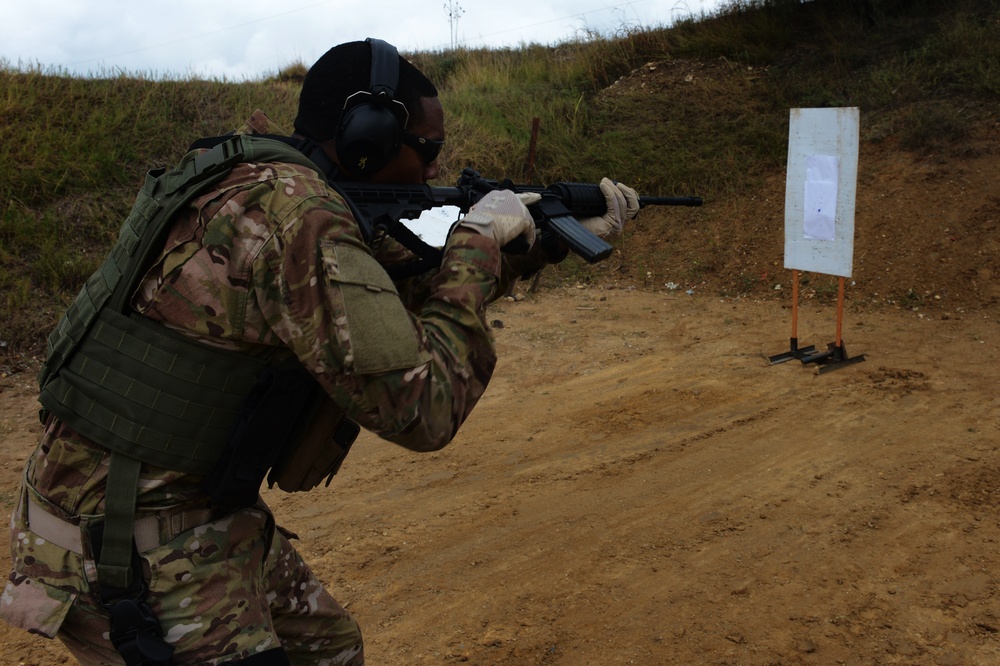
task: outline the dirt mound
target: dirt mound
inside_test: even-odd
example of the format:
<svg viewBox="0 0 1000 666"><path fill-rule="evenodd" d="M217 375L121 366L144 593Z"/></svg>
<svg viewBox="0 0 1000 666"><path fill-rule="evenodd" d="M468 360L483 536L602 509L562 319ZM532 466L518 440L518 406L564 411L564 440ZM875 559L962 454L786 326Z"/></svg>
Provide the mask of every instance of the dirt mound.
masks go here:
<svg viewBox="0 0 1000 666"><path fill-rule="evenodd" d="M1000 189L996 186L1000 165L1000 124L995 115L975 125L969 135L938 153L914 153L900 150L896 139L870 140L865 109L861 112L862 133L856 203L853 275L848 287L848 299L860 307L890 306L928 309L936 316L946 316L997 304L1000 286L996 278L1000 269ZM730 296L752 296L758 298L786 298L791 274L783 268L785 174L777 173L766 179L762 190L723 200L707 200L701 208L647 208L620 246L619 260L602 267L601 278L653 289L674 288ZM602 94L616 99L665 91L704 108L704 96L749 85L764 72L747 71L721 59L714 63L680 61L650 64L615 83ZM803 275L803 299L831 297L836 294L836 279L821 275Z"/></svg>

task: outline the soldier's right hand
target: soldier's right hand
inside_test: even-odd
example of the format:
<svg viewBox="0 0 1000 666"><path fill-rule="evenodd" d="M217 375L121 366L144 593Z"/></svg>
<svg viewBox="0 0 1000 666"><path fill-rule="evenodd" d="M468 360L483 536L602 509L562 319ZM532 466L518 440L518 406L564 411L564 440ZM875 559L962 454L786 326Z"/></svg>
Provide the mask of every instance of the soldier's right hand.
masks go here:
<svg viewBox="0 0 1000 666"><path fill-rule="evenodd" d="M534 242L535 232L534 222L521 195L508 190L494 190L489 192L478 202L472 206L467 214L463 217L457 226L469 229L493 238L501 247L522 236L529 247Z"/></svg>

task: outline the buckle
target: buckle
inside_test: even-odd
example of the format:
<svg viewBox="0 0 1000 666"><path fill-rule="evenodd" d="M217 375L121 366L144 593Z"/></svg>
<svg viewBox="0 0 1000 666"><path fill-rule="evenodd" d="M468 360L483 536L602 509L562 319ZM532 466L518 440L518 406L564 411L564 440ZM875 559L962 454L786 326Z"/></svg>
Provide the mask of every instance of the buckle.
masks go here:
<svg viewBox="0 0 1000 666"><path fill-rule="evenodd" d="M115 648L123 658L128 666L167 666L171 665L174 647L162 639L162 628L147 603L134 599L123 599L112 604L104 604L110 615L110 640Z"/></svg>
<svg viewBox="0 0 1000 666"><path fill-rule="evenodd" d="M194 157L194 163L195 173L202 177L210 176L223 170L227 170L243 159L242 139L240 135L236 135L218 144L211 149Z"/></svg>

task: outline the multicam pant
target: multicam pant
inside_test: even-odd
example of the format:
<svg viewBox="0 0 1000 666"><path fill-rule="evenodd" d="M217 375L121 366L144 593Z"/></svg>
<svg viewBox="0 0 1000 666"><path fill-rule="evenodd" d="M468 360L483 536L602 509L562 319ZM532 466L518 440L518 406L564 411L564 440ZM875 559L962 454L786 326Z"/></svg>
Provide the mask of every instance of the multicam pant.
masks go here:
<svg viewBox="0 0 1000 666"><path fill-rule="evenodd" d="M270 650L283 649L292 664L323 666L360 666L364 663L363 642L357 622L324 590L262 503L181 533L165 544L143 553L149 576L148 604L160 623L166 641L175 647L174 663L217 666L250 658ZM110 642L108 616L90 585L95 568L85 538L80 555L33 535L27 524L27 511L21 509L12 518L12 557L15 570L0 602L0 615L14 625L48 635L55 633L83 666L123 664Z"/></svg>

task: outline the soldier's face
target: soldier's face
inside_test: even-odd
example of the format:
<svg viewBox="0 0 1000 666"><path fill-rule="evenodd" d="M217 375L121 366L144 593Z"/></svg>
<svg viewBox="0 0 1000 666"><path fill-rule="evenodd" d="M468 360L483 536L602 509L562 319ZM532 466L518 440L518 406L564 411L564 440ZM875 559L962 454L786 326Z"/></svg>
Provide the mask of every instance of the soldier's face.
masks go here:
<svg viewBox="0 0 1000 666"><path fill-rule="evenodd" d="M371 182L410 184L422 184L437 177L440 171L437 157L428 163L421 152L412 146L404 143L395 157L382 169L373 175ZM410 134L434 141L443 141L445 137L444 128L444 113L440 100L436 97L425 97L420 99L424 117L419 123L411 123L407 130Z"/></svg>

